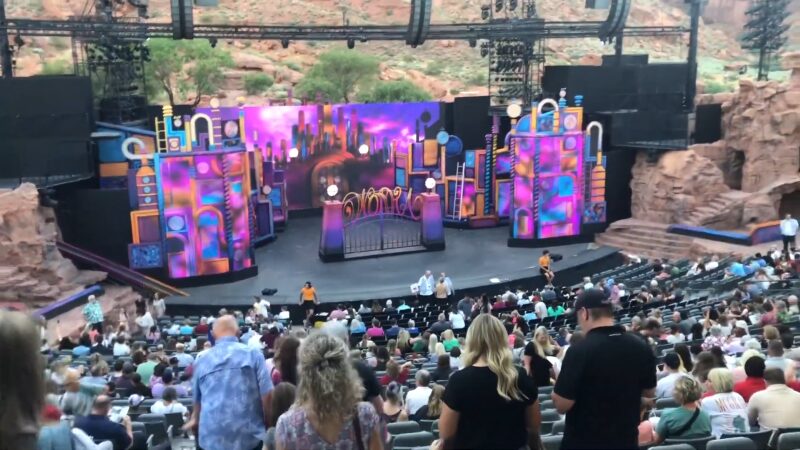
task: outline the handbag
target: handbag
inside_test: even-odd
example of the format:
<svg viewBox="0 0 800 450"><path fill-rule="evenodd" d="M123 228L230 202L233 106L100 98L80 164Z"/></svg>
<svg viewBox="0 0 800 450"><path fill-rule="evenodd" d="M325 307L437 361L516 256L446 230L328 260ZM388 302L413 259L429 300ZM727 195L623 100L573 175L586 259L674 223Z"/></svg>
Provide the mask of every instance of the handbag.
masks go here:
<svg viewBox="0 0 800 450"><path fill-rule="evenodd" d="M675 437L679 437L689 430L689 429L697 419L700 413L700 409L698 406L690 419L678 430L674 433L667 433Z"/></svg>

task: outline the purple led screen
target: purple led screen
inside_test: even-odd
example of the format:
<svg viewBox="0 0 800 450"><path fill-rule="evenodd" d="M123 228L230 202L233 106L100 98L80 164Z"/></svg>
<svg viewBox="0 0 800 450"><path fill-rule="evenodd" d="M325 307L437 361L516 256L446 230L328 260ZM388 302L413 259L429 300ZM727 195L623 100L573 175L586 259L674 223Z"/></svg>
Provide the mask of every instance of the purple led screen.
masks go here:
<svg viewBox="0 0 800 450"><path fill-rule="evenodd" d="M247 106L243 108L244 117L245 143L248 149L257 149L269 160L274 161L277 168L286 170L288 209L298 209L320 206L325 197L325 190L329 184L337 183L340 192L359 191L370 188L392 187L396 185L392 156L394 149L427 138L432 140L443 125L440 103L310 105L304 106ZM222 120L234 120L240 115L239 107L221 108ZM208 109L201 109L197 112L209 113ZM297 157L291 156L295 148ZM359 150L367 150L363 155Z"/></svg>

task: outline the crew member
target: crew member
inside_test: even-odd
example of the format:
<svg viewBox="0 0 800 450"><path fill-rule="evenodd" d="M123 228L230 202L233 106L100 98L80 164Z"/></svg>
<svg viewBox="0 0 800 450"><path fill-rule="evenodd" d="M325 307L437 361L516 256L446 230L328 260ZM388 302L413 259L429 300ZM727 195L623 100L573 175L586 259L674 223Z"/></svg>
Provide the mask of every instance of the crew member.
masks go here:
<svg viewBox="0 0 800 450"><path fill-rule="evenodd" d="M301 289L300 298L300 302L299 304L303 306L305 310L305 321L307 325L310 325L309 320L314 313L316 305L319 303L316 291L309 280L303 285L305 286Z"/></svg>
<svg viewBox="0 0 800 450"><path fill-rule="evenodd" d="M794 251L796 247L796 236L798 229L798 221L791 216L791 214L786 214L785 219L780 222L780 227L783 243L783 251L788 260L789 254L789 247ZM791 247L788 246L791 242Z"/></svg>
<svg viewBox="0 0 800 450"><path fill-rule="evenodd" d="M544 276L546 280L546 285L551 287L554 278L554 274L551 268L551 259L549 250L544 250L541 257L539 259L540 274Z"/></svg>

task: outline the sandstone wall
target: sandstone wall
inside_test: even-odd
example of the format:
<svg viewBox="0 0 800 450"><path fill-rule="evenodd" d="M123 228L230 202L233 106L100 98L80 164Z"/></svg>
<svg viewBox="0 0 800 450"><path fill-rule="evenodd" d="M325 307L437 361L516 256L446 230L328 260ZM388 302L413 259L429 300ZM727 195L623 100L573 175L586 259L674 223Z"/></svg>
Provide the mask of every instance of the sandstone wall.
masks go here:
<svg viewBox="0 0 800 450"><path fill-rule="evenodd" d="M655 164L648 161L646 154L639 153L632 170L632 214L634 218L661 223L680 223L685 221L696 207L707 204L716 196L729 190L723 180L723 173L711 160L700 155L693 150L664 153Z"/></svg>
<svg viewBox="0 0 800 450"><path fill-rule="evenodd" d="M87 284L97 283L105 278L105 272L79 271L70 260L63 257L55 247L58 232L53 209L39 206L38 194L34 184L24 184L16 190L0 190L0 301L21 302L33 307L42 305L80 290Z"/></svg>

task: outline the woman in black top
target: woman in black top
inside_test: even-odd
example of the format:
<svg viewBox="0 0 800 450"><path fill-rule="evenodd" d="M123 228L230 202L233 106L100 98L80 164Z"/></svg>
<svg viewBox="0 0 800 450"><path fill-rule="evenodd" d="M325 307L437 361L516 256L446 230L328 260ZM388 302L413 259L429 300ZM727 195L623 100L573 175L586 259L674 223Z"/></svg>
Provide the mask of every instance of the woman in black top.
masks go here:
<svg viewBox="0 0 800 450"><path fill-rule="evenodd" d="M524 366L529 376L533 378L537 386L551 386L551 378L555 379L555 375L552 364L544 355L544 351L536 341L532 339L526 346L524 352Z"/></svg>
<svg viewBox="0 0 800 450"><path fill-rule="evenodd" d="M529 445L533 448L540 448L539 435L540 419L537 388L532 379L522 370L513 365L506 332L500 320L488 314L481 314L473 321L467 333L466 350L463 356L464 368L452 374L445 390L439 426L440 437L445 449L518 449Z"/></svg>
<svg viewBox="0 0 800 450"><path fill-rule="evenodd" d="M450 354L439 355L437 362L437 367L431 374L431 380L435 381L442 380L448 380L452 372L452 369L450 365Z"/></svg>

